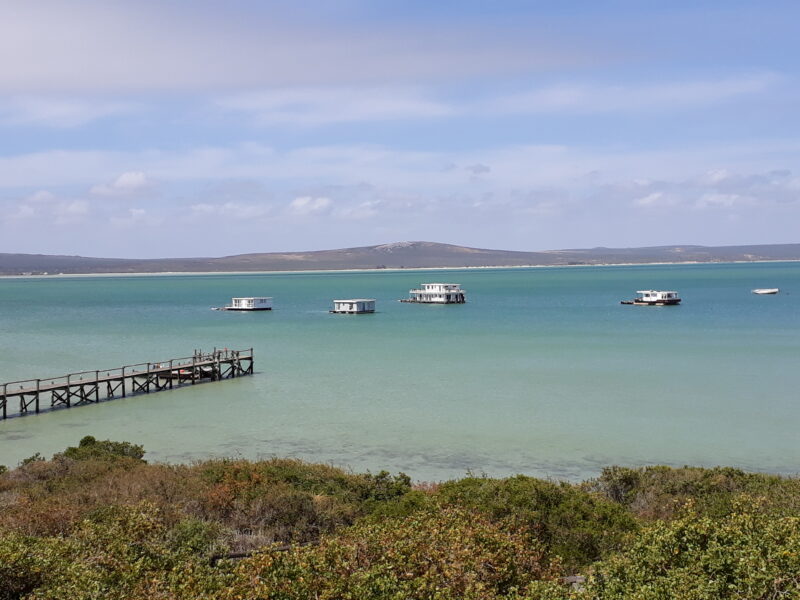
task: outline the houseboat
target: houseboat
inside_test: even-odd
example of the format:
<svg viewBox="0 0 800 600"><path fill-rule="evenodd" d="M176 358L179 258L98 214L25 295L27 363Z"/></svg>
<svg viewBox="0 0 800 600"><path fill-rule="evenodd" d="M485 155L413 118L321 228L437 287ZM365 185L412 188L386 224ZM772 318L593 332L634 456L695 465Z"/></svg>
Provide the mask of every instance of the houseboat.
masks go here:
<svg viewBox="0 0 800 600"><path fill-rule="evenodd" d="M343 314L356 314L375 313L375 299L338 299L333 301L334 309L330 311L332 313Z"/></svg>
<svg viewBox="0 0 800 600"><path fill-rule="evenodd" d="M461 289L460 284L446 283L422 283L420 289L412 289L409 291L410 297L406 299L402 299L401 302L423 303L446 304L461 304L466 302L465 297L465 291Z"/></svg>
<svg viewBox="0 0 800 600"><path fill-rule="evenodd" d="M681 302L678 292L674 291L643 290L635 292L640 295L632 300L621 301L621 304L657 306L676 305Z"/></svg>
<svg viewBox="0 0 800 600"><path fill-rule="evenodd" d="M232 298L230 305L215 308L215 310L238 311L257 311L272 310L272 297L240 297L238 298Z"/></svg>

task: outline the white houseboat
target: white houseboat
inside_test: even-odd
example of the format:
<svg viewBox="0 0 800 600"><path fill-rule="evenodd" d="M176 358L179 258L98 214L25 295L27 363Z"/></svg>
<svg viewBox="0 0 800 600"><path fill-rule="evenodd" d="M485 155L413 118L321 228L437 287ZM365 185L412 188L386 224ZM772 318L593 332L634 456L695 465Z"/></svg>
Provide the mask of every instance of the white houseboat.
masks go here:
<svg viewBox="0 0 800 600"><path fill-rule="evenodd" d="M676 305L682 302L677 291L642 290L636 292L639 296L631 300L620 302L623 304L657 306Z"/></svg>
<svg viewBox="0 0 800 600"><path fill-rule="evenodd" d="M216 310L245 311L255 311L272 310L272 297L240 297L231 299L231 304L226 306L217 308Z"/></svg>
<svg viewBox="0 0 800 600"><path fill-rule="evenodd" d="M344 314L354 314L375 313L375 299L338 299L333 301L334 305L334 309L330 311L331 313Z"/></svg>
<svg viewBox="0 0 800 600"><path fill-rule="evenodd" d="M465 303L465 291L461 289L460 284L446 283L422 283L420 289L413 289L409 291L410 297L406 299L402 299L401 302L424 303L447 304L458 304Z"/></svg>

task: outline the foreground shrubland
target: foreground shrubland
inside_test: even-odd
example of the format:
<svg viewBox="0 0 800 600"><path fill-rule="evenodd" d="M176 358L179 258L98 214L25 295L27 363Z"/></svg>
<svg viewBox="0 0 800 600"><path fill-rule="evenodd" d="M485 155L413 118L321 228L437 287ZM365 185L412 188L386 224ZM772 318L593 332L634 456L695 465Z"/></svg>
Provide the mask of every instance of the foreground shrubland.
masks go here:
<svg viewBox="0 0 800 600"><path fill-rule="evenodd" d="M800 598L800 480L727 469L609 468L596 479L575 486L520 476L505 479L469 478L416 488L404 474L353 474L328 466L283 459L263 461L216 460L187 465L146 464L141 446L89 438L46 461L35 455L14 469L0 471L0 600L30 599L332 599L633 599ZM565 575L585 575L581 589L563 582Z"/></svg>

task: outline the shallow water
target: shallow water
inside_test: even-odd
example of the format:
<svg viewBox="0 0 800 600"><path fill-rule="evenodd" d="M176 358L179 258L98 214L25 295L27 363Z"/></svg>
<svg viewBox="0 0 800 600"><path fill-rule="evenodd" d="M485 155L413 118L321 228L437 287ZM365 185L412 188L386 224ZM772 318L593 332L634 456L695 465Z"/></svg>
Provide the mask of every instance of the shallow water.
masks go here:
<svg viewBox="0 0 800 600"><path fill-rule="evenodd" d="M800 463L798 428L800 376L800 263L734 264L378 272L0 279L0 382L191 355L194 348L255 348L257 375L0 422L0 464L12 465L37 451L48 456L88 434L144 444L150 460L182 461L211 456L293 456L363 470L403 470L419 481L458 477L469 471L498 475L521 473L575 480L596 475L605 464L727 465L794 474ZM395 302L419 282L439 280L460 282L469 295L467 305L431 306ZM679 290L684 300L680 307L621 306L618 301L650 287ZM208 310L234 296L273 295L274 311L247 314ZM356 316L328 314L333 297L375 297L378 313ZM779 296L758 296L749 292L755 287L781 287Z"/></svg>

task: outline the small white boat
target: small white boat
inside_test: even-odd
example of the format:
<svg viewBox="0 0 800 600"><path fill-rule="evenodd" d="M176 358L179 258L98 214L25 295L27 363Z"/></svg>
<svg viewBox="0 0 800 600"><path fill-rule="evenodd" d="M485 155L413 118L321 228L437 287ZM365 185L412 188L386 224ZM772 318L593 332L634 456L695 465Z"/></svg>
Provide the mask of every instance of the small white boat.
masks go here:
<svg viewBox="0 0 800 600"><path fill-rule="evenodd" d="M776 294L780 291L779 288L758 288L752 290L752 293L760 295L772 295Z"/></svg>

